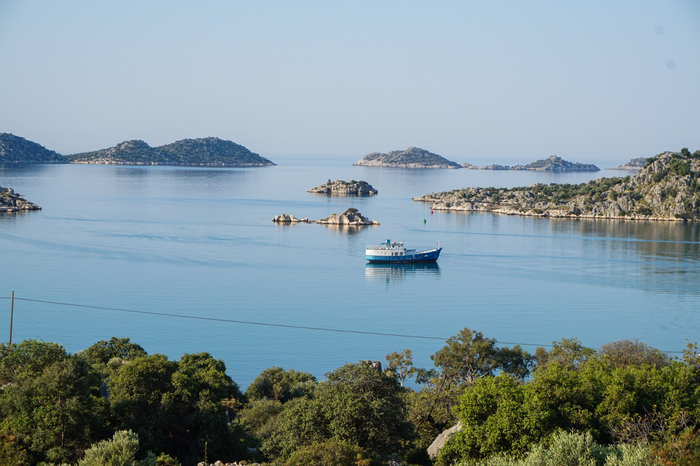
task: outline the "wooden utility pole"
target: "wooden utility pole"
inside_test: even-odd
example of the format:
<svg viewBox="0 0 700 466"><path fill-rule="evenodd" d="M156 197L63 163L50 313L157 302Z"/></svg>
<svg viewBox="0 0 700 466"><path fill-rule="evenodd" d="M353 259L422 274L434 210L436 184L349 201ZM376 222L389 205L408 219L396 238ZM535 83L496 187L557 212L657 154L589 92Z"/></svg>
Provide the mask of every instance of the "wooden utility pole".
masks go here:
<svg viewBox="0 0 700 466"><path fill-rule="evenodd" d="M13 315L14 295L14 291L12 291L11 296L11 311L9 339L9 345L13 344L12 343L12 333L13 319Z"/></svg>

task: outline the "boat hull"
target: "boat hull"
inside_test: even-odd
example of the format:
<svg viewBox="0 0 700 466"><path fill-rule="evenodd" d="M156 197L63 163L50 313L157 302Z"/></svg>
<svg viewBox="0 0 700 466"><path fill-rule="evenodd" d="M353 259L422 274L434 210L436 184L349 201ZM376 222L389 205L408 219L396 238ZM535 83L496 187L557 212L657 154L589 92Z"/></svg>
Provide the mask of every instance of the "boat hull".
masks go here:
<svg viewBox="0 0 700 466"><path fill-rule="evenodd" d="M435 262L438 258L442 249L442 248L418 252L401 256L395 256L375 255L370 253L366 253L366 260L370 263L384 263L382 264L390 263L394 264L403 263Z"/></svg>

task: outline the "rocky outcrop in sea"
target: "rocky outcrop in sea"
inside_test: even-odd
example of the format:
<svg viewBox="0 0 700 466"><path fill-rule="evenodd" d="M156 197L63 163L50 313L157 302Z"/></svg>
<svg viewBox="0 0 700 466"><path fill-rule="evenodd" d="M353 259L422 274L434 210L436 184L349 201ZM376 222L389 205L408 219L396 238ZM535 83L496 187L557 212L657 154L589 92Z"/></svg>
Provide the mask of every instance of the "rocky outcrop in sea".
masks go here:
<svg viewBox="0 0 700 466"><path fill-rule="evenodd" d="M321 194L343 196L368 196L378 194L378 191L368 183L361 180L359 181L351 180L347 182L343 180L339 180L331 181L330 178L327 182L314 188L309 189L308 192L312 193Z"/></svg>
<svg viewBox="0 0 700 466"><path fill-rule="evenodd" d="M546 159L538 160L526 165L506 166L497 164L493 164L481 167L466 163L461 164L462 168L473 170L514 170L525 171L562 172L596 172L600 170L595 164L584 164L576 162L571 162L564 160L560 157L552 155Z"/></svg>
<svg viewBox="0 0 700 466"><path fill-rule="evenodd" d="M24 199L18 194L16 194L12 188L4 187L0 187L0 212L15 212L37 210L41 210L41 207Z"/></svg>
<svg viewBox="0 0 700 466"><path fill-rule="evenodd" d="M381 167L406 168L456 169L462 167L455 162L450 161L439 155L417 147L411 147L402 151L398 150L385 153L374 152L367 155L353 165L356 166Z"/></svg>
<svg viewBox="0 0 700 466"><path fill-rule="evenodd" d="M430 202L432 210L473 211L537 217L621 219L679 221L700 221L700 150L691 154L685 148L681 153L667 152L647 160L646 165L636 176L620 178L602 178L578 185L562 184L537 184L527 187L511 188L469 188L425 195L413 200L420 202Z"/></svg>
<svg viewBox="0 0 700 466"><path fill-rule="evenodd" d="M377 221L368 219L360 214L356 208L348 208L345 212L331 215L327 218L319 220L299 219L293 216L294 215L283 214L275 216L272 220L275 223L289 224L298 223L314 223L328 225L334 225L354 227L358 226L379 225Z"/></svg>

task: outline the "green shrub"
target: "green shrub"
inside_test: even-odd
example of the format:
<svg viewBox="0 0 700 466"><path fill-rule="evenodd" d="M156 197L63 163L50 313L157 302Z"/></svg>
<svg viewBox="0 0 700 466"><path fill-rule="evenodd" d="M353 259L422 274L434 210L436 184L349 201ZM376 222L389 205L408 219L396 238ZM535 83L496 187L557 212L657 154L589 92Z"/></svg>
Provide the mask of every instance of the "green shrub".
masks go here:
<svg viewBox="0 0 700 466"><path fill-rule="evenodd" d="M343 440L332 439L321 443L315 443L301 448L292 454L289 459L285 462L285 466L368 466L375 464L382 464L375 459L369 457L365 451L359 447Z"/></svg>
<svg viewBox="0 0 700 466"><path fill-rule="evenodd" d="M156 466L156 458L154 454L149 451L145 459L139 461L135 460L136 453L139 447L139 443L138 436L130 430L126 431L117 431L111 440L104 440L94 445L85 451L85 456L78 462L78 466Z"/></svg>

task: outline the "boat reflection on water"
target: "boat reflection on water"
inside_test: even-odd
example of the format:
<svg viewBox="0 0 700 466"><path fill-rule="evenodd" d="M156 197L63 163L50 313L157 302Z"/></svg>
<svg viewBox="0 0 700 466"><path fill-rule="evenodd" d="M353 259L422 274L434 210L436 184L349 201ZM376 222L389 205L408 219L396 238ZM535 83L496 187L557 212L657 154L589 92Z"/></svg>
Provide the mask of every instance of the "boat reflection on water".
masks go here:
<svg viewBox="0 0 700 466"><path fill-rule="evenodd" d="M404 280L408 277L417 276L427 276L439 278L440 274L440 269L437 262L424 262L420 263L390 263L386 264L380 263L369 263L365 265L365 279L369 281L374 281L399 282Z"/></svg>

